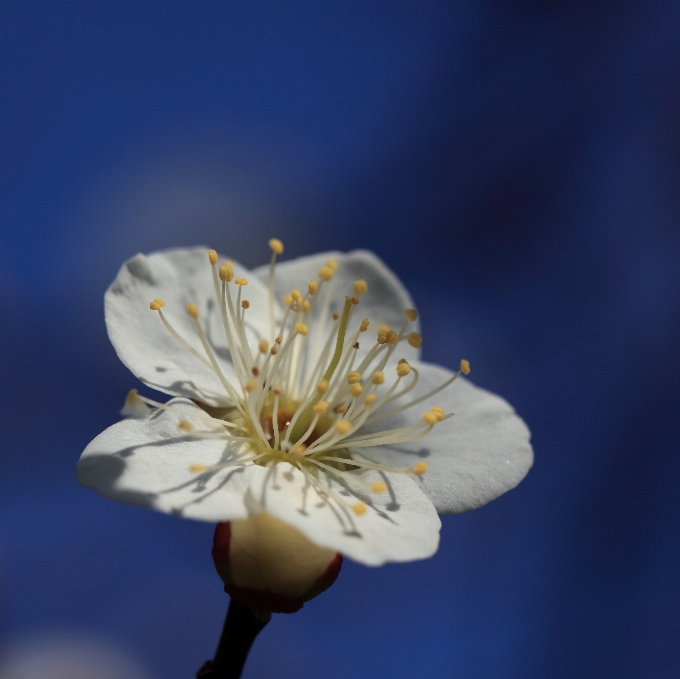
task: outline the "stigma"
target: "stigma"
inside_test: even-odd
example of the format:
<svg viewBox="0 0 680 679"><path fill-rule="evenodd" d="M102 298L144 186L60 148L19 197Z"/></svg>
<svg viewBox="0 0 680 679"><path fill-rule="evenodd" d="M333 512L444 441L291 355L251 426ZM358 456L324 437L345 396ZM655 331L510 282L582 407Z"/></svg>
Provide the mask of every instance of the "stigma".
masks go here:
<svg viewBox="0 0 680 679"><path fill-rule="evenodd" d="M468 360L462 360L458 372L439 386L417 397L411 396L419 380L418 369L398 354L405 347L421 348L422 336L412 328L418 313L405 308L400 328L373 322L359 313L361 299L372 294L366 279L355 280L346 291L342 308L332 309L331 302L335 288L338 263L331 259L319 268L315 278L285 294L281 301L275 298L278 257L285 251L282 241L272 237L267 300L268 330L254 340L248 319L252 304L246 298L248 279L235 276L233 262L221 261L216 250L209 250L205 266L211 269L214 298L234 369L227 371L209 339L198 304L190 301L185 308L171 309L158 297L148 305L171 336L198 361L212 371L222 384L229 407L216 409L200 404L203 413L193 421L182 411L177 434L192 438L223 439L234 453L228 461L209 468L196 462L187 469L192 474L204 474L229 466L254 464L270 467L285 461L300 470L315 488L361 516L366 512L365 498L388 491L385 482L363 485L355 471L370 470L423 477L428 465L420 459L410 468L392 467L370 461L370 447L406 443L426 436L433 428L454 415L435 405L423 412L420 404L436 395L460 375L470 373ZM128 394L123 414L141 418L154 409L174 409L141 396L134 390ZM330 475L344 481L363 501L350 501L335 493L324 480ZM376 430L375 423L403 412L411 413L409 425ZM188 315L194 330L193 336L182 336L172 319L183 313Z"/></svg>

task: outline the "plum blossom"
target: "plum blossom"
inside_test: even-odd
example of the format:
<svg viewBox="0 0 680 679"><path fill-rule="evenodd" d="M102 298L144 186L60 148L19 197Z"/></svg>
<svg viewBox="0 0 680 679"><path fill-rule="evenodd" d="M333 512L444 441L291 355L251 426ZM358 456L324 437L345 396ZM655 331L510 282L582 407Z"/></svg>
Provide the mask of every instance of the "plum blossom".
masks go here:
<svg viewBox="0 0 680 679"><path fill-rule="evenodd" d="M77 466L78 481L108 497L188 518L212 522L236 522L266 514L295 529L311 543L368 565L424 559L437 552L441 513L463 512L483 505L520 483L534 461L528 428L505 400L473 385L464 377L471 369L464 359L456 372L420 360L421 337L417 312L407 291L393 273L371 252L326 253L279 263L283 245L273 238L271 263L252 272L204 247L140 254L125 263L104 298L108 334L121 360L145 385L174 397L164 403L130 392L122 412L126 419L106 429L87 446Z"/></svg>

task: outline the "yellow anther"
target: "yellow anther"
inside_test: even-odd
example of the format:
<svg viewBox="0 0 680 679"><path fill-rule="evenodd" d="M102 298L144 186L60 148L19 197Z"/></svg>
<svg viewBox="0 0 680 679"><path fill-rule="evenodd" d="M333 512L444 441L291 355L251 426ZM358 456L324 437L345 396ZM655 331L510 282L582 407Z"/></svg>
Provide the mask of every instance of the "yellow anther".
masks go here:
<svg viewBox="0 0 680 679"><path fill-rule="evenodd" d="M303 313L308 313L311 307L311 303L308 301L310 300L305 300L303 303L301 308Z"/></svg>
<svg viewBox="0 0 680 679"><path fill-rule="evenodd" d="M302 458L304 455L308 447L305 443L301 443L294 446L290 451L293 456L297 458Z"/></svg>
<svg viewBox="0 0 680 679"><path fill-rule="evenodd" d="M333 276L334 271L327 265L323 265L318 271L318 276L324 281L329 281Z"/></svg>
<svg viewBox="0 0 680 679"><path fill-rule="evenodd" d="M291 296L293 300L297 303L301 302L302 296L300 290L294 288L291 292Z"/></svg>
<svg viewBox="0 0 680 679"><path fill-rule="evenodd" d="M247 300L243 300L241 303L242 308L244 309L248 309L250 306L250 302Z"/></svg>
<svg viewBox="0 0 680 679"><path fill-rule="evenodd" d="M301 335L305 336L308 332L308 327L303 323L299 322L295 324L296 331Z"/></svg>
<svg viewBox="0 0 680 679"><path fill-rule="evenodd" d="M386 332L392 329L388 324L387 324L382 323L378 325L378 331L382 332Z"/></svg>
<svg viewBox="0 0 680 679"><path fill-rule="evenodd" d="M274 344L271 348L270 351L271 355L276 355L278 352L278 345Z"/></svg>
<svg viewBox="0 0 680 679"><path fill-rule="evenodd" d="M138 390L136 389L131 389L127 394L125 400L125 404L131 404L136 402L142 399L139 399L138 394Z"/></svg>
<svg viewBox="0 0 680 679"><path fill-rule="evenodd" d="M338 264L336 260L331 259L327 261L326 266L328 266L332 271L334 273L336 272L338 268Z"/></svg>
<svg viewBox="0 0 680 679"><path fill-rule="evenodd" d="M468 360L464 359L462 359L460 363L460 370L464 375L468 375L470 372L470 365Z"/></svg>
<svg viewBox="0 0 680 679"><path fill-rule="evenodd" d="M352 426L350 422L346 420L339 420L334 426L336 431L341 434L346 434L351 430Z"/></svg>
<svg viewBox="0 0 680 679"><path fill-rule="evenodd" d="M232 267L227 263L223 263L219 269L219 276L220 280L224 281L229 282L234 278L234 271Z"/></svg>
<svg viewBox="0 0 680 679"><path fill-rule="evenodd" d="M398 333L393 330L389 330L386 334L386 342L390 344L395 344L398 340Z"/></svg>
<svg viewBox="0 0 680 679"><path fill-rule="evenodd" d="M363 319L360 325L360 332L365 332L368 328L370 324L369 320L367 318Z"/></svg>
<svg viewBox="0 0 680 679"><path fill-rule="evenodd" d="M193 425L189 422L185 420L181 420L178 424L178 428L183 431L188 432L192 431L194 429Z"/></svg>
<svg viewBox="0 0 680 679"><path fill-rule="evenodd" d="M385 380L383 371L375 371L372 376L372 383L376 385L378 385L383 384Z"/></svg>
<svg viewBox="0 0 680 679"><path fill-rule="evenodd" d="M261 353L265 354L269 351L269 347L268 343L266 339L262 338L259 343L259 349Z"/></svg>
<svg viewBox="0 0 680 679"><path fill-rule="evenodd" d="M359 372L355 371L352 371L347 374L347 380L349 384L355 384L360 381L361 376Z"/></svg>
<svg viewBox="0 0 680 679"><path fill-rule="evenodd" d="M199 315L199 311L197 305L193 303L190 303L186 305L186 309L187 313L194 319L197 319Z"/></svg>
<svg viewBox="0 0 680 679"><path fill-rule="evenodd" d="M383 493L387 490L387 487L385 483L381 482L375 482L371 484L371 489L373 492L378 494Z"/></svg>
<svg viewBox="0 0 680 679"><path fill-rule="evenodd" d="M414 465L413 472L415 475L420 476L426 472L428 468L428 464L423 461L419 461Z"/></svg>
<svg viewBox="0 0 680 679"><path fill-rule="evenodd" d="M161 308L166 304L162 299L156 298L150 304L150 309L154 311L158 311Z"/></svg>
<svg viewBox="0 0 680 679"><path fill-rule="evenodd" d="M405 311L404 309L404 314L411 322L415 322L417 318L417 313L415 309L406 309Z"/></svg>
<svg viewBox="0 0 680 679"><path fill-rule="evenodd" d="M410 373L411 369L410 365L405 361L398 363L397 368L397 373L399 377L405 377Z"/></svg>
<svg viewBox="0 0 680 679"><path fill-rule="evenodd" d="M368 286L366 281L362 279L354 281L353 285L354 293L357 295L361 295L366 294L368 290Z"/></svg>
<svg viewBox="0 0 680 679"><path fill-rule="evenodd" d="M356 398L362 394L363 390L362 385L358 383L354 384L353 383L349 390L351 395Z"/></svg>
<svg viewBox="0 0 680 679"><path fill-rule="evenodd" d="M363 400L364 405L369 406L376 400L377 396L375 393L369 393Z"/></svg>
<svg viewBox="0 0 680 679"><path fill-rule="evenodd" d="M313 410L316 413L320 414L324 413L328 409L329 405L326 401L320 401L314 405Z"/></svg>
<svg viewBox="0 0 680 679"><path fill-rule="evenodd" d="M291 294L287 294L283 299L283 303L285 307L290 307L293 302L293 299Z"/></svg>
<svg viewBox="0 0 680 679"><path fill-rule="evenodd" d="M308 286L308 290L310 295L315 295L318 290L319 286L318 282L315 280L311 280Z"/></svg>
<svg viewBox="0 0 680 679"><path fill-rule="evenodd" d="M283 253L284 249L283 243L277 238L271 238L268 243L272 251L278 255L280 255Z"/></svg>
<svg viewBox="0 0 680 679"><path fill-rule="evenodd" d="M422 341L422 336L416 332L412 332L407 336L407 341L409 345L415 348L420 348Z"/></svg>
<svg viewBox="0 0 680 679"><path fill-rule="evenodd" d="M423 413L423 419L427 424L432 425L433 425L439 421L439 420L438 416L434 413L430 411L427 411Z"/></svg>
<svg viewBox="0 0 680 679"><path fill-rule="evenodd" d="M215 265L216 264L218 259L218 254L216 250L210 249L208 252L209 261L211 265Z"/></svg>
<svg viewBox="0 0 680 679"><path fill-rule="evenodd" d="M280 395L282 392L282 388L278 386L277 386L272 389L272 390L275 395Z"/></svg>
<svg viewBox="0 0 680 679"><path fill-rule="evenodd" d="M201 473L205 471L206 469L205 465L201 464L191 464L189 467L189 471L192 473Z"/></svg>
<svg viewBox="0 0 680 679"><path fill-rule="evenodd" d="M247 381L244 387L247 392L251 392L252 391L256 388L258 384L257 380L254 379L252 380Z"/></svg>
<svg viewBox="0 0 680 679"><path fill-rule="evenodd" d="M240 286L244 286L248 284L247 279L243 278L244 277L240 277L235 279L235 284Z"/></svg>
<svg viewBox="0 0 680 679"><path fill-rule="evenodd" d="M361 502L352 505L352 509L356 515L360 516L366 514L367 510L367 508L365 504Z"/></svg>
<svg viewBox="0 0 680 679"><path fill-rule="evenodd" d="M433 412L437 417L438 421L440 421L443 419L445 412L442 408L437 406L433 406L432 408L431 406L431 412Z"/></svg>
<svg viewBox="0 0 680 679"><path fill-rule="evenodd" d="M329 384L327 380L321 380L317 385L317 391L319 394L323 394L327 392L329 387Z"/></svg>

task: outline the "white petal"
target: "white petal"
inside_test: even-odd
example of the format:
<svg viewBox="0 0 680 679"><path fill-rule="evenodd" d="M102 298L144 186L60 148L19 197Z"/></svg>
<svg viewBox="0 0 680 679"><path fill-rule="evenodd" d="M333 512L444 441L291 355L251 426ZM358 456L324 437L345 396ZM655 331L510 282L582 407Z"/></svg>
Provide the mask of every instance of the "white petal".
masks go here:
<svg viewBox="0 0 680 679"><path fill-rule="evenodd" d="M145 420L125 420L110 427L92 441L84 451L77 465L77 478L82 485L96 489L102 495L124 502L148 507L162 512L210 522L245 518L249 515L245 507L243 497L252 477L252 466L227 468L214 473L197 474L189 472L189 466L195 464L212 465L224 460L228 455L225 441L192 439L176 427L183 418L200 428L210 421L202 410L186 399L176 399L169 402L181 415L161 410Z"/></svg>
<svg viewBox="0 0 680 679"><path fill-rule="evenodd" d="M378 324L385 323L398 331L405 321L404 310L414 308L414 303L406 289L394 273L371 251L358 250L347 253L333 251L276 263L276 297L279 301L294 288L306 292L309 281L315 279L320 282L317 271L330 259L336 260L339 268L330 282L323 285L332 285L332 310L342 311L346 296L354 295L353 286L354 280L366 280L369 291L360 297L360 303L353 311L353 320L349 328L350 332L355 331L363 318L368 318L371 323L369 330L360 336L361 354L375 343ZM318 319L325 290L318 291L311 317L310 326ZM409 360L418 359L419 351L403 343L403 355ZM253 270L263 283L268 284L269 266L263 266ZM409 324L409 331L419 332L419 321Z"/></svg>
<svg viewBox="0 0 680 679"><path fill-rule="evenodd" d="M445 390L394 417L385 419L365 427L365 431L378 431L389 428L404 426L417 422L431 406L441 406L447 413L454 412L454 417L438 424L423 438L407 443L363 448L359 451L373 461L397 467L412 467L419 459L427 462L428 470L419 480L422 489L440 513L459 513L480 507L516 486L525 477L533 462L533 452L530 443L530 433L524 422L505 400L472 384L460 376ZM425 363L419 363L414 366L421 372L416 388L404 398L404 403L438 386L451 377L452 373L441 367Z"/></svg>
<svg viewBox="0 0 680 679"><path fill-rule="evenodd" d="M140 379L150 387L169 394L194 398L214 406L230 402L225 389L215 374L177 342L165 328L157 313L150 310L149 303L159 297L166 302L163 312L176 331L204 357L204 352L192 321L186 312L187 303L196 303L200 312L199 320L227 378L234 384L234 374L218 307L206 248L169 250L146 255L139 254L124 264L105 296L105 309L108 334L122 362ZM249 280L241 294L252 303L246 314L250 342L253 348L264 332L268 333L267 291L258 278L236 263L235 274Z"/></svg>
<svg viewBox="0 0 680 679"><path fill-rule="evenodd" d="M281 463L276 466L265 469L253 479L245 500L252 514L264 511L295 527L318 545L338 551L352 559L366 565L377 566L387 562L400 562L428 558L436 552L439 540L440 521L432 504L417 487L413 480L403 475L381 474L372 471L354 472L351 474L366 484L376 481L387 482L388 492L368 498L362 495L356 497L346 493L345 487L335 482L330 482L332 489L341 495L348 505L363 501L370 504L366 513L359 516L333 499L328 500L320 495L298 469L286 463Z"/></svg>

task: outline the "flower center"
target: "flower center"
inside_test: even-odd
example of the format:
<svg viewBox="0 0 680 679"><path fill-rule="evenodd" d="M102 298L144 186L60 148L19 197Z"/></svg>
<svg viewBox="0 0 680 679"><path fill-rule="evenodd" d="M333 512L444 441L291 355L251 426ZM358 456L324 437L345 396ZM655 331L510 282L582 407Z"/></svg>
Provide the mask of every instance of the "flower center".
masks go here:
<svg viewBox="0 0 680 679"><path fill-rule="evenodd" d="M418 371L401 358L390 385L386 368L396 349L404 342L418 349L423 338L407 329L418 318L414 309L405 309L403 326L398 330L380 324L375 342L364 355L359 355L359 339L369 330L369 318L353 324L353 314L369 285L363 280L356 280L340 311L331 311L332 289L338 265L332 259L318 270L319 281L311 280L305 293L295 288L283 298L285 312L277 315L274 294L277 256L283 252L283 245L276 238L270 241L272 256L269 272L269 334L253 339L246 320L250 302L242 297L248 280L235 276L233 262L218 263L218 253L211 249L208 254L221 321L232 359L233 376L222 368L202 328L197 304L188 304L186 310L193 322L203 353L179 334L163 313L164 301L156 298L150 305L171 335L220 379L230 405L221 409L199 404L210 417L210 422L193 424L182 419L179 426L185 433L198 438L224 438L233 457L219 467L248 463L269 466L285 460L300 469L318 489L319 483L329 495L333 492L320 480L324 474L346 475L348 470L372 469L421 475L428 466L420 461L411 469L396 469L367 460L370 447L408 442L426 435L437 423L454 415L434 406L410 425L367 434L363 427L413 407L447 387L461 373L469 373L468 361L461 361L460 370L442 385L414 399L410 395L418 381ZM156 407L171 408L137 396L133 397ZM206 471L201 465L193 465L196 472ZM372 491L385 492L382 483Z"/></svg>

